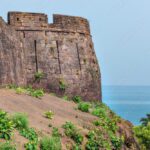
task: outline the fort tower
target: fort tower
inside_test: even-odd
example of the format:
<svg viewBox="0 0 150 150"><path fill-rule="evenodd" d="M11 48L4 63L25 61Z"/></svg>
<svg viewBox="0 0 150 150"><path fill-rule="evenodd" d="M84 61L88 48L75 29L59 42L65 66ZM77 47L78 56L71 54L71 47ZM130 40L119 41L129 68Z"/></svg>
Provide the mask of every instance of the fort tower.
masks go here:
<svg viewBox="0 0 150 150"><path fill-rule="evenodd" d="M2 18L0 18L0 85L12 84L13 83L19 85L26 85L31 84L36 87L41 87L48 91L55 92L59 94L65 94L71 97L74 95L78 95L82 96L86 100L101 100L101 77L98 62L95 53L90 31L89 22L85 19L80 17L76 17L61 15L53 15L53 23L49 25L47 15L38 13L8 12L8 23L4 22ZM35 72L41 72L45 75L39 82L35 81ZM64 89L63 90L59 87L63 85Z"/></svg>

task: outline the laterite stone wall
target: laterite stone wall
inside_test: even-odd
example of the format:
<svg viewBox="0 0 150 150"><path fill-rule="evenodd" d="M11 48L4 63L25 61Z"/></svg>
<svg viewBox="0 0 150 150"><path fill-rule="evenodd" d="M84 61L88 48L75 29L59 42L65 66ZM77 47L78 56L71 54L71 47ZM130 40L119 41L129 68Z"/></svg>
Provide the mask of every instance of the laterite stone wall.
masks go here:
<svg viewBox="0 0 150 150"><path fill-rule="evenodd" d="M1 20L0 31L1 36L0 39L0 67L2 68L0 71L0 84L14 83L20 85L25 85L32 84L34 87L43 88L48 91L55 92L61 95L67 95L71 98L72 96L77 95L82 96L83 99L89 101L97 100L101 100L101 77L99 67L94 48L90 32L89 22L85 19L80 17L76 17L60 15L53 15L53 24L48 24L48 17L44 14L32 13L12 12L8 12L8 24ZM36 72L43 72L44 76L40 81L36 82L34 76ZM65 85L65 89L63 90L59 87L62 83Z"/></svg>

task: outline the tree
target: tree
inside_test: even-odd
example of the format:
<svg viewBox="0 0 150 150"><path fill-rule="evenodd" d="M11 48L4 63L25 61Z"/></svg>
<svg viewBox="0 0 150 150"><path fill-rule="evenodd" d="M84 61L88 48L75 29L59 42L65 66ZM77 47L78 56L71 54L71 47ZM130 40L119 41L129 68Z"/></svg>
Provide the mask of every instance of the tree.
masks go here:
<svg viewBox="0 0 150 150"><path fill-rule="evenodd" d="M147 126L150 121L150 114L145 115L148 117L144 118L141 118L140 122L141 122L143 126Z"/></svg>

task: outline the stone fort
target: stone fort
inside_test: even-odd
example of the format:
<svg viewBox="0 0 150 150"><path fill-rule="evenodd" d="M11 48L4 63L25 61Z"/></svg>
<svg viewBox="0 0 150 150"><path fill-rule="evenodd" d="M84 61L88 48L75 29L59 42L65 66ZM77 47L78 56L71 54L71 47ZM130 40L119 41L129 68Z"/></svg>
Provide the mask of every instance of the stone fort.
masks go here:
<svg viewBox="0 0 150 150"><path fill-rule="evenodd" d="M70 96L77 95L81 96L85 100L101 100L101 77L98 63L94 49L88 20L80 17L76 17L63 15L53 15L53 23L49 24L47 15L40 13L8 12L8 20L7 24L0 16L0 87L9 84L15 84L19 86L24 86L31 85L34 87L42 88L48 91ZM44 75L40 81L35 81L35 74L38 72L42 72ZM62 83L64 87L63 91L60 87Z"/></svg>

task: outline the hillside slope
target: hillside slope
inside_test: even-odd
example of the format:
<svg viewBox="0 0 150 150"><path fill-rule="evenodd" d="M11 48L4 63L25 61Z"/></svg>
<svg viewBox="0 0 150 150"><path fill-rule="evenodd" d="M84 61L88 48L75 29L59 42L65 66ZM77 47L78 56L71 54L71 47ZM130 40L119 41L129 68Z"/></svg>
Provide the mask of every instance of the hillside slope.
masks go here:
<svg viewBox="0 0 150 150"><path fill-rule="evenodd" d="M60 98L50 95L51 94L46 94L40 99L35 98L24 94L23 95L19 95L15 93L15 91L7 89L0 89L0 109L4 110L10 114L12 114L16 112L22 112L27 114L29 118L30 127L31 127L35 128L40 138L45 135L50 135L52 130L52 127L56 127L58 128L60 133L61 133L61 137L62 149L74 149L70 146L74 144L74 141L70 138L65 135L64 130L62 127L62 125L69 121L71 122L77 127L84 137L83 144L82 143L81 149L85 149L85 145L87 141L87 136L89 131L97 129L103 127L96 127L93 123L93 121L100 119L99 118L89 113L83 112L78 110L77 108L77 104L74 104L76 103L70 101L66 101ZM131 149L129 150L135 149L135 150L139 149L137 144L133 136L132 128L132 124L127 121L124 121L122 118L117 124L118 128L116 132L116 136L120 137L124 136L124 141L121 147L122 150ZM16 131L12 138L14 143L16 143L17 147L17 150L21 150L24 149L24 145L28 140L23 137L19 135L18 131ZM50 110L55 113L54 114L54 118L50 120L44 117L43 113ZM107 141L108 135L106 135L108 134L104 135L106 141ZM109 149L107 148L98 148L101 149Z"/></svg>

